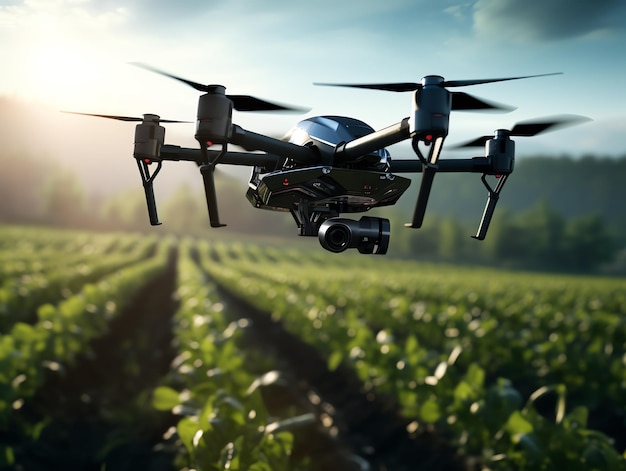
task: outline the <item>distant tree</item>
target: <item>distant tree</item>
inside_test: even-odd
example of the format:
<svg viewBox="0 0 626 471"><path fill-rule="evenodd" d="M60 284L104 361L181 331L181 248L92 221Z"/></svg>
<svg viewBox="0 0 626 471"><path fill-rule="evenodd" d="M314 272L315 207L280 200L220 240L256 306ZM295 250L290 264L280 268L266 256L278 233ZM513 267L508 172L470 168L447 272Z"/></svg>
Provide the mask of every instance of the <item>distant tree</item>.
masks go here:
<svg viewBox="0 0 626 471"><path fill-rule="evenodd" d="M207 212L203 193L194 191L187 183L182 183L176 190L163 204L163 214L166 219L168 230L180 233L190 233L199 231L207 227Z"/></svg>
<svg viewBox="0 0 626 471"><path fill-rule="evenodd" d="M440 218L433 214L429 214L424 224L420 229L413 229L403 228L409 238L409 244L411 255L419 259L425 260L438 259L440 252Z"/></svg>
<svg viewBox="0 0 626 471"><path fill-rule="evenodd" d="M607 229L599 214L577 217L566 226L564 245L564 252L566 256L565 264L571 268L578 271L591 271L612 260L617 255L617 247L614 239Z"/></svg>
<svg viewBox="0 0 626 471"><path fill-rule="evenodd" d="M501 212L493 222L484 246L486 262L526 268L589 272L612 260L618 252L617 240L610 232L600 215L590 215L578 217L567 221L545 202L540 202L528 210L518 214L508 211Z"/></svg>
<svg viewBox="0 0 626 471"><path fill-rule="evenodd" d="M108 228L124 230L145 230L148 226L148 219L145 198L142 190L134 188L119 193L107 199L102 206L101 212L104 223Z"/></svg>
<svg viewBox="0 0 626 471"><path fill-rule="evenodd" d="M520 225L515 222L515 214L506 208L500 208L492 220L490 226L488 233L481 246L483 255L488 263L493 263L507 265L514 264L521 258L523 259L527 253L527 242L525 234Z"/></svg>
<svg viewBox="0 0 626 471"><path fill-rule="evenodd" d="M493 223L499 218L502 209L511 209L515 214L532 208L541 201L546 201L552 209L567 220L581 216L597 213L601 215L608 228L615 231L626 245L626 210L623 204L626 199L626 187L623 183L626 172L626 155L619 157L586 156L579 158L563 156L520 156L516 163L515 171L504 188ZM463 221L474 223L484 205L485 191L479 181L470 175L449 173L438 176L429 201L429 214L451 214ZM404 212L412 211L413 201L405 197L398 203L405 208Z"/></svg>
<svg viewBox="0 0 626 471"><path fill-rule="evenodd" d="M563 242L565 230L565 221L563 217L549 206L546 201L540 201L531 208L517 216L515 224L518 228L521 239L520 243L522 250L518 255L527 261L529 266L539 266L547 268L559 267L563 260Z"/></svg>
<svg viewBox="0 0 626 471"><path fill-rule="evenodd" d="M85 203L85 190L74 173L67 170L59 170L50 174L42 189L44 220L50 224L64 226L81 226L84 219L91 216L86 210Z"/></svg>
<svg viewBox="0 0 626 471"><path fill-rule="evenodd" d="M459 222L458 219L452 216L448 216L442 220L439 225L438 246L438 252L441 257L447 260L458 260L464 255L468 237L465 233L464 228Z"/></svg>
<svg viewBox="0 0 626 471"><path fill-rule="evenodd" d="M0 150L0 219L4 221L21 222L31 222L40 218L42 210L42 189L45 184L46 176L51 172L51 165L47 162L40 163L27 153L14 151L5 153Z"/></svg>

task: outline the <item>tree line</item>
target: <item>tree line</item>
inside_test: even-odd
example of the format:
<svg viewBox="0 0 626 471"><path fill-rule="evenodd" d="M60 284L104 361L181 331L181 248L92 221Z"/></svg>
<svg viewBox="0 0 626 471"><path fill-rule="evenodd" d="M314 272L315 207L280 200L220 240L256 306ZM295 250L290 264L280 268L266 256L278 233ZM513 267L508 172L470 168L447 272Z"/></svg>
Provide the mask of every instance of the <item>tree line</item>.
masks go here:
<svg viewBox="0 0 626 471"><path fill-rule="evenodd" d="M420 230L410 230L400 227L394 229L394 243L400 246L400 252L422 260L485 264L509 268L585 273L602 271L606 273L620 273L626 268L619 265L619 258L624 249L624 242L615 231L611 230L600 215L596 213L567 218L558 212L543 199L528 209L518 212L503 208L494 216L485 241L478 241L470 237L477 231L478 221L471 225L451 215L443 216L431 215Z"/></svg>

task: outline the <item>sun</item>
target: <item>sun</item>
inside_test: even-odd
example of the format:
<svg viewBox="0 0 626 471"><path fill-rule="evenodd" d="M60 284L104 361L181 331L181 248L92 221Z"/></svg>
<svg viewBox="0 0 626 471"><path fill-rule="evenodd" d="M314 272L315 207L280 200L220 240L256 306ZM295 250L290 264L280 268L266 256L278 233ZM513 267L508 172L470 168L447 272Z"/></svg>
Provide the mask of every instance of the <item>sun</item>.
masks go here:
<svg viewBox="0 0 626 471"><path fill-rule="evenodd" d="M79 44L60 37L48 39L32 45L25 60L26 93L30 94L29 99L55 106L67 106L84 100L91 90L90 84L94 77L96 63L86 49Z"/></svg>

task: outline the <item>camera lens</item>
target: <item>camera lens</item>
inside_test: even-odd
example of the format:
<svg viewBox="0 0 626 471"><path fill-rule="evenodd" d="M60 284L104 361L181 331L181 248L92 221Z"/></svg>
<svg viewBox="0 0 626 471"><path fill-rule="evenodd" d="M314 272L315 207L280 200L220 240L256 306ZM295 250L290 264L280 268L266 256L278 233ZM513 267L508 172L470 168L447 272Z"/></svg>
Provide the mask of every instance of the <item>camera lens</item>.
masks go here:
<svg viewBox="0 0 626 471"><path fill-rule="evenodd" d="M342 223L338 223L326 224L325 222L326 227L322 227L320 234L320 241L323 247L332 252L341 252L345 250L350 246L352 235L350 228Z"/></svg>

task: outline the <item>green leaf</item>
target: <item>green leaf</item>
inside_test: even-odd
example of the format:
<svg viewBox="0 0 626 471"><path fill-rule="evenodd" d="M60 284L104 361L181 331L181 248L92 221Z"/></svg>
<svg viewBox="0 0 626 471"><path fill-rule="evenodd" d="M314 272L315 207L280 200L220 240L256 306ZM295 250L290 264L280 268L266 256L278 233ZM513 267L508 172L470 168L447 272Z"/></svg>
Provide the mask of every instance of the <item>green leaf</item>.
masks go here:
<svg viewBox="0 0 626 471"><path fill-rule="evenodd" d="M565 429L581 429L587 427L588 413L588 409L583 406L578 406L565 416L563 423Z"/></svg>
<svg viewBox="0 0 626 471"><path fill-rule="evenodd" d="M197 434L202 432L197 422L189 417L185 417L178 422L177 427L177 431L180 438L182 442L188 451L192 453L195 447L195 443L197 443Z"/></svg>
<svg viewBox="0 0 626 471"><path fill-rule="evenodd" d="M289 432L280 432L278 433L268 435L266 440L262 449L263 450L262 454L272 470L275 471L288 470L292 468L289 465L289 459L293 446L293 435Z"/></svg>
<svg viewBox="0 0 626 471"><path fill-rule="evenodd" d="M508 421L505 425L505 429L511 436L514 443L518 443L524 435L531 433L534 429L532 424L524 418L522 414L518 411L514 411L509 417Z"/></svg>
<svg viewBox="0 0 626 471"><path fill-rule="evenodd" d="M484 385L485 372L482 368L475 363L471 363L469 367L467 373L465 377L466 382L474 389L478 390Z"/></svg>
<svg viewBox="0 0 626 471"><path fill-rule="evenodd" d="M343 358L342 352L340 351L334 351L330 356L328 360L328 369L331 371L335 371L339 365L340 365Z"/></svg>
<svg viewBox="0 0 626 471"><path fill-rule="evenodd" d="M249 471L276 471L267 463L259 461L257 461L249 467Z"/></svg>
<svg viewBox="0 0 626 471"><path fill-rule="evenodd" d="M488 394L488 401L497 407L503 416L507 417L515 410L519 409L523 402L521 394L514 388L509 380L504 378L499 378L496 384L492 385L489 389Z"/></svg>
<svg viewBox="0 0 626 471"><path fill-rule="evenodd" d="M224 390L219 390L213 402L213 406L217 411L219 417L223 419L227 419L238 425L244 425L246 422L246 410L243 404L233 395Z"/></svg>
<svg viewBox="0 0 626 471"><path fill-rule="evenodd" d="M440 408L438 404L435 400L429 399L422 404L420 408L420 416L422 420L428 423L433 423L440 419L441 415Z"/></svg>
<svg viewBox="0 0 626 471"><path fill-rule="evenodd" d="M154 407L158 410L167 411L172 410L176 406L180 404L179 393L173 389L165 386L160 386L155 389L153 393L152 403Z"/></svg>
<svg viewBox="0 0 626 471"><path fill-rule="evenodd" d="M413 335L409 335L405 344L405 351L407 355L410 355L418 351L419 346L416 337Z"/></svg>
<svg viewBox="0 0 626 471"><path fill-rule="evenodd" d="M10 446L2 445L0 448L0 464L4 469L4 466L12 466L14 463L14 454L13 450Z"/></svg>
<svg viewBox="0 0 626 471"><path fill-rule="evenodd" d="M46 321L55 322L55 316L57 315L57 311L55 306L51 304L47 303L40 306L37 310L37 316L40 321Z"/></svg>
<svg viewBox="0 0 626 471"><path fill-rule="evenodd" d="M457 384L454 390L453 394L455 399L460 402L463 402L472 398L475 396L474 391L470 385L466 381L462 381Z"/></svg>
<svg viewBox="0 0 626 471"><path fill-rule="evenodd" d="M527 457L531 459L532 461L537 462L541 461L544 455L536 440L534 435L530 433L520 435L519 440L519 444L526 453Z"/></svg>
<svg viewBox="0 0 626 471"><path fill-rule="evenodd" d="M614 447L607 442L597 441L591 441L585 448L582 454L582 461L587 465L588 469L611 470L620 470L624 469L624 462Z"/></svg>

